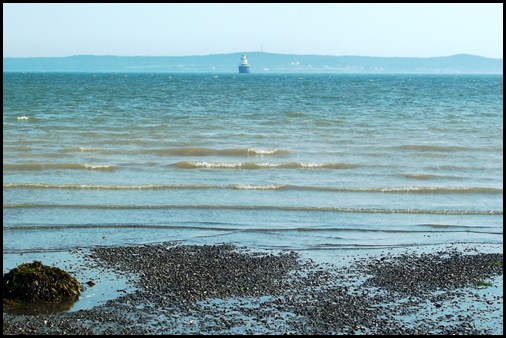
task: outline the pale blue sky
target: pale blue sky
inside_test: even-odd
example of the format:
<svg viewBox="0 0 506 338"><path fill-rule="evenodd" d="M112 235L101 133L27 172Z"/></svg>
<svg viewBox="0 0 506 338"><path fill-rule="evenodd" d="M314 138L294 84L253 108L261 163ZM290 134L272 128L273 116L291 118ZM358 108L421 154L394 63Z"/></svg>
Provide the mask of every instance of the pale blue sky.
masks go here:
<svg viewBox="0 0 506 338"><path fill-rule="evenodd" d="M463 53L495 58L503 58L503 4L328 4L324 3L308 4L267 4L263 3L225 4L21 4L3 3L3 57L37 57L83 55L156 56L200 55L260 51L286 54L347 55L390 57L427 57L446 56Z"/></svg>

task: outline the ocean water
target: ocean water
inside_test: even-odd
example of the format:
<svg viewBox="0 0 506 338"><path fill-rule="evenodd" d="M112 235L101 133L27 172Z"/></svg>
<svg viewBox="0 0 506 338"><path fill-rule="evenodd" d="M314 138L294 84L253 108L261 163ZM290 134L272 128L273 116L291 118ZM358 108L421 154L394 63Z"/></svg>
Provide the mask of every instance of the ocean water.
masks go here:
<svg viewBox="0 0 506 338"><path fill-rule="evenodd" d="M90 247L175 241L184 244L207 244L228 243L260 249L294 250L316 256L424 247L439 247L458 242L480 247L503 245L503 75L482 75L268 74L183 74L3 73L3 244L4 272L25 260L18 258Z"/></svg>

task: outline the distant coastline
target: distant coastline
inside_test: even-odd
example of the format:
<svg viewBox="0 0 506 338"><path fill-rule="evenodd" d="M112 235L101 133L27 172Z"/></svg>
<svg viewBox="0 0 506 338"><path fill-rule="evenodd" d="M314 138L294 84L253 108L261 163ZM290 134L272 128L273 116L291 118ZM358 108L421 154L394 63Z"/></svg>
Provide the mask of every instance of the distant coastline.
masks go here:
<svg viewBox="0 0 506 338"><path fill-rule="evenodd" d="M251 73L406 73L429 74L503 74L503 59L489 58L466 54L459 54L450 56L422 58L412 57L385 57L308 55L282 54L259 52L239 52L224 54L214 54L199 56L115 56L81 55L65 57L31 57L19 58L3 57L3 72L110 72L133 73L237 73L237 63L242 54L246 54L251 66Z"/></svg>

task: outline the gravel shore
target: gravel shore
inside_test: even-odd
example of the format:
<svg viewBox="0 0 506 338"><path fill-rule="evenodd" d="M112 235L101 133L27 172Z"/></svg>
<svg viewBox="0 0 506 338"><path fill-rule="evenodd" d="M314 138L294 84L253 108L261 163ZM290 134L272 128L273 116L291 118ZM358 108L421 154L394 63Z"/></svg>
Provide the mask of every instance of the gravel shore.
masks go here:
<svg viewBox="0 0 506 338"><path fill-rule="evenodd" d="M491 292L495 279L503 277L503 253L484 253L453 249L432 253L407 252L398 255L388 254L353 259L344 267L301 259L300 254L292 251L264 253L252 251L229 244L211 245L178 245L171 242L137 246L92 248L86 255L86 264L103 269L112 269L128 278L133 289L101 305L84 310L28 315L17 315L3 311L3 334L257 334L502 334L503 316L502 309L503 295Z"/></svg>

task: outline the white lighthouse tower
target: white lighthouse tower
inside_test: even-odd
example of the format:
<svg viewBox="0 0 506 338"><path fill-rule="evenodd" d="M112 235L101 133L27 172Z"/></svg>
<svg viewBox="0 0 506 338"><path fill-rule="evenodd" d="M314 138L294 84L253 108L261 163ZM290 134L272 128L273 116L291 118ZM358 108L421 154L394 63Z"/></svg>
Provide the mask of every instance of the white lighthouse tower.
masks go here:
<svg viewBox="0 0 506 338"><path fill-rule="evenodd" d="M248 62L247 58L245 54L244 53L240 59L241 61L239 65L239 73L250 73L250 66Z"/></svg>

